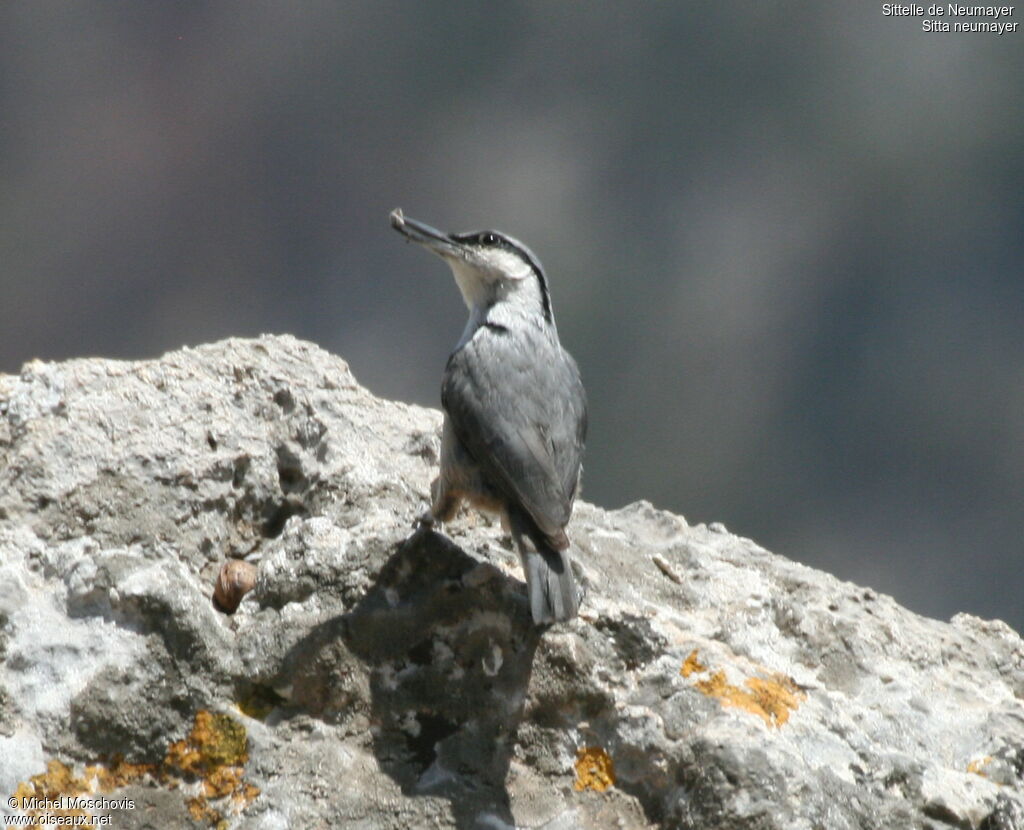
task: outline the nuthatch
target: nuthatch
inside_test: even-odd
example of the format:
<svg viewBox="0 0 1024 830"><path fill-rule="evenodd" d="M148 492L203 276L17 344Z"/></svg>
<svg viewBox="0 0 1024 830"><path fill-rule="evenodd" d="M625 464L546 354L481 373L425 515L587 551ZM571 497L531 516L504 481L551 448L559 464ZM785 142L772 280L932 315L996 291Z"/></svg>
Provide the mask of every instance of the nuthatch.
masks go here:
<svg viewBox="0 0 1024 830"><path fill-rule="evenodd" d="M579 598L568 553L570 543L565 531L578 492L586 428L586 400L577 365L559 341L546 278L538 260L525 245L497 231L446 234L407 217L397 208L390 216L392 226L410 240L419 243L448 262L469 311L469 321L447 362L442 381L443 426L439 477L432 484L432 504L420 521L426 524L451 520L463 499L477 507L502 514L519 551L525 573L533 619L539 625L571 619L578 613Z"/></svg>

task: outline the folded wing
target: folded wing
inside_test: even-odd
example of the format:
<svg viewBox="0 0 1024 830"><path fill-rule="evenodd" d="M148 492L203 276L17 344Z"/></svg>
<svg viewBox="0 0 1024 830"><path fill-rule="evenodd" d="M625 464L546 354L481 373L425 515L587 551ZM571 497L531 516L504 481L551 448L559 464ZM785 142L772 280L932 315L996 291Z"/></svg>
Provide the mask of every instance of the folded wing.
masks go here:
<svg viewBox="0 0 1024 830"><path fill-rule="evenodd" d="M563 530L570 517L578 483L586 428L586 401L575 361L559 347L559 359L539 372L533 363L530 339L517 338L515 343L501 330L481 329L470 341L450 356L442 382L442 402L456 435L483 470L490 484L525 509L555 549L563 549L569 544Z"/></svg>

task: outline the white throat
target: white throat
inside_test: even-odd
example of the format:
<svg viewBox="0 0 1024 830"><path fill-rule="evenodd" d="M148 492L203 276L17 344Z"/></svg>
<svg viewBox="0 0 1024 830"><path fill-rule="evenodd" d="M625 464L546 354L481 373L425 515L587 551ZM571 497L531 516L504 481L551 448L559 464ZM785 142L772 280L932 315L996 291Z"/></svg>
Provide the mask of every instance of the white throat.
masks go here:
<svg viewBox="0 0 1024 830"><path fill-rule="evenodd" d="M469 311L469 317L456 349L465 345L484 324L489 323L512 329L532 324L539 325L544 323L542 294L539 282L532 273L518 278L504 278L483 274L476 268L465 262L452 260L450 264L457 284Z"/></svg>

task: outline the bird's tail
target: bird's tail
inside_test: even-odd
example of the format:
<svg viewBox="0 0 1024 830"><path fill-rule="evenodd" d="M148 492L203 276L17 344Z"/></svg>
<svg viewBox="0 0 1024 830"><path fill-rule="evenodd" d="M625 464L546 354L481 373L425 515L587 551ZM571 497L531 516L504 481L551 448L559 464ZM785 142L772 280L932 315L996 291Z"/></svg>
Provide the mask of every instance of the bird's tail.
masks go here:
<svg viewBox="0 0 1024 830"><path fill-rule="evenodd" d="M570 620L577 616L580 599L571 566L568 550L556 550L532 523L524 517L510 515L510 523L520 554L526 578L532 617L536 625L543 625ZM529 537L536 549L530 549L525 542L524 535Z"/></svg>

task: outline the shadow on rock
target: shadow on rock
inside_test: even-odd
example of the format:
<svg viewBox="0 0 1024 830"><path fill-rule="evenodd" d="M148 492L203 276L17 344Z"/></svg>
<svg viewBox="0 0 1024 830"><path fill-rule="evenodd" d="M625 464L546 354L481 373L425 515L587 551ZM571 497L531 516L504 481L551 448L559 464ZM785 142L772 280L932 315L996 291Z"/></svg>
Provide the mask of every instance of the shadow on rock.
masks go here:
<svg viewBox="0 0 1024 830"><path fill-rule="evenodd" d="M294 702L327 717L357 708L368 699L374 752L382 768L409 795L448 797L459 828L514 826L505 782L540 636L531 619L522 586L491 565L472 558L444 536L422 529L398 546L367 593L350 613L324 623L293 650L286 661L293 673ZM335 682L304 682L306 673L323 677L328 663Z"/></svg>

